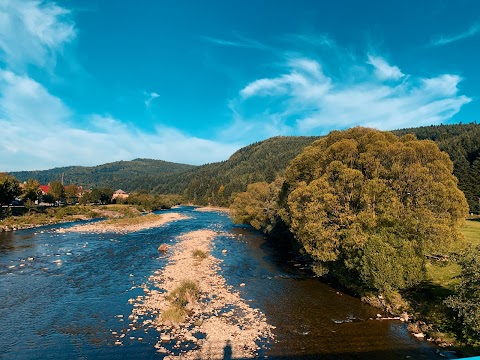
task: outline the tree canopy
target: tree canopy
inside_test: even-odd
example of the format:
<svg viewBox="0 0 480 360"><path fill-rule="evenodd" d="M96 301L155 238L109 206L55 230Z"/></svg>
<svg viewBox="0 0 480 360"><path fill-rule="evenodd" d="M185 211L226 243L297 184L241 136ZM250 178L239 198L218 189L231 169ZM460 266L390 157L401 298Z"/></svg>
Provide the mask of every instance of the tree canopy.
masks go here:
<svg viewBox="0 0 480 360"><path fill-rule="evenodd" d="M29 201L33 202L40 199L41 198L42 192L40 188L40 184L37 180L33 179L29 179L24 183L23 187L22 198L25 201Z"/></svg>
<svg viewBox="0 0 480 360"><path fill-rule="evenodd" d="M447 154L442 152L433 141L416 139L412 134L398 138L391 133L362 128L354 128L346 131L335 131L314 143L293 160L286 172L288 215L285 219L290 225L291 231L309 254L343 276L360 280L362 284L379 290L402 289L423 280L424 255L428 253L446 251L452 244L462 240L457 226L469 210L464 195L457 187L457 180L453 174L453 166Z"/></svg>
<svg viewBox="0 0 480 360"><path fill-rule="evenodd" d="M48 194L52 196L55 201L59 201L65 199L65 190L63 184L59 181L54 181L50 183L50 187L48 191Z"/></svg>
<svg viewBox="0 0 480 360"><path fill-rule="evenodd" d="M0 205L7 205L17 197L21 194L21 189L19 181L14 177L10 175L4 173L0 173Z"/></svg>

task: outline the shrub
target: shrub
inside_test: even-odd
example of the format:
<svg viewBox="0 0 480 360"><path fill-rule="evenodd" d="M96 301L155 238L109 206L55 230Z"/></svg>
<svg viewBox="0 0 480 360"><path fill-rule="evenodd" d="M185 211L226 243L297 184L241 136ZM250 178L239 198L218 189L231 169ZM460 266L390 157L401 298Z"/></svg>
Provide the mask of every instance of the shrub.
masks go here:
<svg viewBox="0 0 480 360"><path fill-rule="evenodd" d="M190 280L185 280L167 296L167 300L168 300L174 305L178 307L182 308L186 307L189 303L195 302L198 298L200 294L196 283Z"/></svg>
<svg viewBox="0 0 480 360"><path fill-rule="evenodd" d="M195 249L192 254L193 254L193 257L198 259L201 260L202 260L208 257L208 253L199 249Z"/></svg>

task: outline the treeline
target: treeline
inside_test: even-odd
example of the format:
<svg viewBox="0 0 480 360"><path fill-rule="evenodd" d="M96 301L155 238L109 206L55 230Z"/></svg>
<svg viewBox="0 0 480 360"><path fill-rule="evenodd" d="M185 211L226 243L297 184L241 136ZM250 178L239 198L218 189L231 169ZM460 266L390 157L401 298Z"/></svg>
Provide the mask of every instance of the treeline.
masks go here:
<svg viewBox="0 0 480 360"><path fill-rule="evenodd" d="M85 188L102 188L123 189L128 192L144 189L150 191L161 184L165 186L167 194L169 189L175 188L177 183L174 176L169 176L185 172L196 167L192 165L173 163L160 160L142 159L137 159L130 161L122 161L114 162L92 167L75 166L56 168L51 170L11 172L10 174L21 182L27 181L29 179L35 179L45 185L54 181L59 181L63 180L63 184L70 184L81 185ZM183 191L184 187L178 191Z"/></svg>
<svg viewBox="0 0 480 360"><path fill-rule="evenodd" d="M118 198L114 201L118 204L125 204L134 205L141 211L152 211L156 210L169 209L176 205L180 205L183 201L182 196L178 195L167 194L161 195L156 195L150 194L145 191L135 193L131 194L128 198L124 199Z"/></svg>
<svg viewBox="0 0 480 360"><path fill-rule="evenodd" d="M270 139L250 145L239 150L226 161L199 166L170 163L158 160L140 159L116 162L93 167L71 167L40 171L15 172L11 174L21 181L33 178L44 184L54 181L60 181L63 175L65 184L74 184L88 187L123 189L129 192L145 190L153 194L179 194L184 196L185 201L201 205L212 204L210 205L228 206L231 202L233 193L245 191L248 184L264 181L270 182L277 176L283 173L291 160L307 146L321 137L275 137ZM429 139L435 141L442 150L448 153L454 165L454 173L459 181L459 187L465 194L471 212L480 214L480 124L458 124L421 127L393 131L395 135L415 134L418 139Z"/></svg>

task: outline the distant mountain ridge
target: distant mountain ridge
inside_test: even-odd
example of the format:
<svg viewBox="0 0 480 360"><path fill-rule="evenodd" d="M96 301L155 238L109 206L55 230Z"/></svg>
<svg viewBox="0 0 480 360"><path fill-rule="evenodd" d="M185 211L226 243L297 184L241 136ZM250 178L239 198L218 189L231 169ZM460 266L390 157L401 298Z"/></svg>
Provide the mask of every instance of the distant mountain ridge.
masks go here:
<svg viewBox="0 0 480 360"><path fill-rule="evenodd" d="M14 176L20 181L25 181L31 178L37 179L40 183L45 184L56 180L59 181L63 179L65 185L71 184L80 185L87 187L110 187L114 189L120 188L127 191L133 191L143 188L144 183L161 181L166 174L177 174L197 167L197 166L150 159L142 159L138 158L130 161L118 161L90 167L78 166L61 167L48 170L11 172L10 174Z"/></svg>
<svg viewBox="0 0 480 360"><path fill-rule="evenodd" d="M248 184L261 181L271 182L277 175L281 175L290 161L307 146L321 137L287 136L279 136L252 144L238 150L228 159L224 161L200 166L173 163L160 160L142 159L114 162L93 167L72 166L42 171L26 171L9 173L22 182L32 177L45 184L54 180L60 180L64 173L64 184L72 183L89 187L110 187L114 189L120 188L129 192L142 189L159 194L175 193L184 195L186 201L198 204L228 205L232 193L245 191ZM429 139L435 141L441 149L449 154L454 164L454 173L459 181L459 188L465 193L471 212L480 213L480 125L475 123L470 124L436 125L391 131L398 136L413 132L419 139Z"/></svg>

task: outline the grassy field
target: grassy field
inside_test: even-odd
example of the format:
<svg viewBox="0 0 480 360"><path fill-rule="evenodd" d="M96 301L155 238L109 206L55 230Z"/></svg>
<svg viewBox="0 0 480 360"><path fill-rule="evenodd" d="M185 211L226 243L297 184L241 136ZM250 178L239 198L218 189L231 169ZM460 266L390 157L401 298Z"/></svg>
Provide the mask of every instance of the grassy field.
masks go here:
<svg viewBox="0 0 480 360"><path fill-rule="evenodd" d="M461 230L465 237L466 242L475 245L480 245L480 220L466 220L466 222L464 226L463 225Z"/></svg>
<svg viewBox="0 0 480 360"><path fill-rule="evenodd" d="M427 263L427 268L428 278L436 285L444 287L448 289L453 289L458 282L456 277L460 272L460 266L452 262L443 263L441 262ZM479 245L480 243L480 221L466 220L465 224L462 226L461 231L464 235L466 244Z"/></svg>
<svg viewBox="0 0 480 360"><path fill-rule="evenodd" d="M142 224L151 222L152 221L161 218L161 215L151 214L146 214L148 215L140 216L138 215L134 217L129 217L110 219L105 221L105 224L112 225L119 227L122 227Z"/></svg>
<svg viewBox="0 0 480 360"><path fill-rule="evenodd" d="M458 276L461 269L459 265L452 261L432 261L427 263L427 276L428 280L423 283L415 291L405 294L417 319L421 319L432 325L428 335L436 340L440 343L454 343L458 337L454 334L458 333L458 324L452 322L453 315L443 302L447 297L455 293L455 287L459 282ZM465 238L465 244L480 245L480 221L467 220L461 228L461 231ZM464 346L457 347L462 355L467 356L477 355L479 350ZM461 251L463 247L459 247L456 251Z"/></svg>
<svg viewBox="0 0 480 360"><path fill-rule="evenodd" d="M134 218L140 214L136 207L131 205L76 205L72 206L55 207L39 208L33 208L22 216L11 216L4 219L0 220L0 227L9 228L18 228L18 229L44 225L61 222L71 221L75 221L83 219L96 218Z"/></svg>

